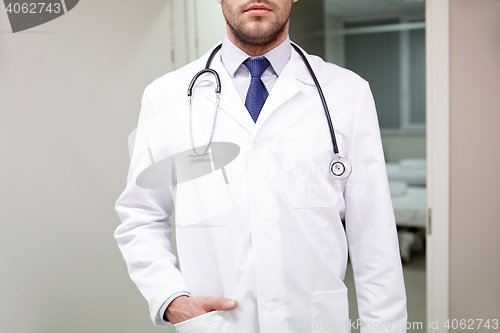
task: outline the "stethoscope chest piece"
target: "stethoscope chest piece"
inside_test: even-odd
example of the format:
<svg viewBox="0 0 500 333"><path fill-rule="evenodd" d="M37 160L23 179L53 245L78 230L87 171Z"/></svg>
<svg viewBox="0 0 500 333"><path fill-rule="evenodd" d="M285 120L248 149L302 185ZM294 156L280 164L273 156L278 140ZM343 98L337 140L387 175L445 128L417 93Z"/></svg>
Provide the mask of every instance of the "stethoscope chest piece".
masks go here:
<svg viewBox="0 0 500 333"><path fill-rule="evenodd" d="M352 166L348 160L347 159L336 154L334 158L330 164L330 168L329 169L330 173L334 178L339 180L343 180L347 179L350 175L352 171Z"/></svg>

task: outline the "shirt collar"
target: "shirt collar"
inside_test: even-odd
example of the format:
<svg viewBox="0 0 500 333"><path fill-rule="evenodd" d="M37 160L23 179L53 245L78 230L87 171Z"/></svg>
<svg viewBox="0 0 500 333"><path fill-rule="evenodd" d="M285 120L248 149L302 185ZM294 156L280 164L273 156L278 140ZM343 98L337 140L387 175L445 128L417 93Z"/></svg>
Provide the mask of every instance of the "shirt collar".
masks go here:
<svg viewBox="0 0 500 333"><path fill-rule="evenodd" d="M221 51L222 63L232 78L243 62L249 58L262 58L260 57L252 57L243 51L230 41L226 34ZM279 45L262 56L269 60L272 68L278 77L279 76L290 59L292 51L291 43L288 35L287 38Z"/></svg>

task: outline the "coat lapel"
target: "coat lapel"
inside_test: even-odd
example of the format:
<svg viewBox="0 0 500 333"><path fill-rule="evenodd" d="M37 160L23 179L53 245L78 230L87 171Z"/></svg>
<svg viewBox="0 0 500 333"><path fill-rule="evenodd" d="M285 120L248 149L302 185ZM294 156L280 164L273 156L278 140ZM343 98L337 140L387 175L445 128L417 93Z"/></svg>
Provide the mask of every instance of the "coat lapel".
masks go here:
<svg viewBox="0 0 500 333"><path fill-rule="evenodd" d="M255 134L259 130L275 110L298 94L302 90L305 85L304 83L309 84L309 80L302 78L303 72L307 70L299 55L294 51L292 49L292 52L290 60L283 70L281 74L278 78L257 120Z"/></svg>
<svg viewBox="0 0 500 333"><path fill-rule="evenodd" d="M211 67L216 70L219 74L221 82L221 88L220 109L233 119L253 137L263 125L272 113L283 104L291 99L300 92L305 85L315 86L305 65L299 55L294 51L292 51L291 59L285 67L276 82L262 110L256 123L254 123L251 117L234 85L230 76L227 72L222 63L219 55L215 57ZM215 94L207 94L206 98L215 104ZM213 82L214 78L208 78Z"/></svg>
<svg viewBox="0 0 500 333"><path fill-rule="evenodd" d="M220 110L224 112L237 122L237 123L251 135L253 136L256 126L251 117L234 85L230 76L222 64L220 54L214 58L211 68L212 68L218 72L221 82ZM205 96L215 105L215 96L213 93ZM209 79L214 82L213 78Z"/></svg>

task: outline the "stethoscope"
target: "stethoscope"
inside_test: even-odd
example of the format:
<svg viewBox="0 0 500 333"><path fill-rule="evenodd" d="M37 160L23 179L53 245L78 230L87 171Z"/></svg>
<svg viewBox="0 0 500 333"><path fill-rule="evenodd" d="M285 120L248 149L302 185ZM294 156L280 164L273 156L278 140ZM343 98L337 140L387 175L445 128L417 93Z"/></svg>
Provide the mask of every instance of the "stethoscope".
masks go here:
<svg viewBox="0 0 500 333"><path fill-rule="evenodd" d="M213 51L209 57L205 68L196 74L193 78L188 88L189 118L191 145L194 155L190 156L197 157L206 155L209 151L213 136L220 102L221 87L221 83L219 75L216 70L210 69L210 66L215 56L222 46L220 43ZM213 122L209 141L203 152L199 154L194 146L194 142L192 128L192 105L191 101L193 96L193 89L195 84L199 77L204 74L211 74L215 77L216 85L215 89L216 97L216 103ZM326 100L316 76L311 66L306 57L299 47L294 44L290 44L302 58L312 77L320 97L324 109L328 124L334 152L334 157L329 166L329 173L336 179L343 180L349 177L352 171L351 163L345 158L340 156L334 129Z"/></svg>

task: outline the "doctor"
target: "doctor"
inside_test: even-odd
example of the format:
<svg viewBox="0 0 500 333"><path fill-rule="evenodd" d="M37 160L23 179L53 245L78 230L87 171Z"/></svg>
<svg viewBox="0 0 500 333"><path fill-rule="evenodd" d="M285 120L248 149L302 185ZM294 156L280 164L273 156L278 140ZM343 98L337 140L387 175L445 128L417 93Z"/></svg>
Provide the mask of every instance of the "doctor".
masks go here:
<svg viewBox="0 0 500 333"><path fill-rule="evenodd" d="M203 159L212 160L213 152L198 158L191 156L191 127L194 146L201 147L209 142L216 103L214 76L203 75L195 85L191 120L186 90L193 76L204 68L210 53L180 69L159 78L147 87L143 96L138 129L126 188L115 204L122 223L114 233L132 279L148 302L152 321L158 326L174 325L178 332L202 333L246 333L349 332L351 328L361 327L361 332L405 332L407 315L405 290L376 111L368 83L355 74L314 56L306 55L326 96L340 153L352 163L352 174L345 180L336 179L329 174L329 165L333 155L331 138L323 107L311 75L301 57L293 48L288 37L289 18L294 0L219 0L227 23L227 36L209 67L220 75L221 87L220 104L212 140L239 146L238 156L222 169L181 182L180 175L196 168ZM360 319L359 323L349 321L347 289L343 283L349 253L353 267ZM182 168L175 162L157 177L159 186L143 186L138 179L152 164L173 156L183 158ZM178 261L171 242L174 202Z"/></svg>

